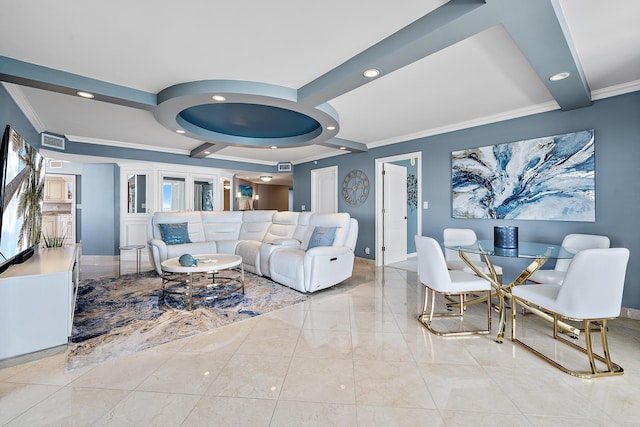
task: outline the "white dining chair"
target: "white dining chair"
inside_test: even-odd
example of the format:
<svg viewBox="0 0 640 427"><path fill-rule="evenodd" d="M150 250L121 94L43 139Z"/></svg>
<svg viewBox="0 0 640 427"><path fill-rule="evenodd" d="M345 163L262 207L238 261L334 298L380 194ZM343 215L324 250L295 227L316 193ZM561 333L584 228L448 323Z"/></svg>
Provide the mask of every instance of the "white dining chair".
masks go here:
<svg viewBox="0 0 640 427"><path fill-rule="evenodd" d="M436 240L430 237L415 235L418 267L418 279L425 287L425 293L423 309L418 319L430 332L442 336L454 336L478 334L488 334L491 330L491 293L493 288L488 281L473 274L458 270L448 270L442 249ZM434 317L464 317L464 301L465 295L470 293L486 293L487 315L487 328L479 330L467 330L443 332L434 329L432 325ZM436 292L448 296L458 295L460 299L459 312L434 312Z"/></svg>
<svg viewBox="0 0 640 427"><path fill-rule="evenodd" d="M567 250L576 253L582 250L598 248L610 248L610 240L607 236L587 234L567 234L563 240L561 246ZM554 269L545 269L537 270L527 278L527 281L537 283L545 283L562 284L567 270L572 260L570 259L557 259Z"/></svg>
<svg viewBox="0 0 640 427"><path fill-rule="evenodd" d="M591 378L622 374L624 369L611 361L607 335L607 320L619 317L629 252L626 248L585 249L576 254L568 268L563 284L520 285L512 288L512 340L526 348L565 373L582 378ZM555 360L516 338L516 306L522 302L535 306L553 316L553 338L587 354L590 369L579 371L570 369L562 365ZM558 319L565 319L584 322L585 347L583 347L558 335ZM601 335L603 355L594 354L591 337L591 324L597 325ZM605 365L604 369L598 367L596 360Z"/></svg>
<svg viewBox="0 0 640 427"><path fill-rule="evenodd" d="M478 239L474 230L466 228L445 228L443 231L443 240L445 245L471 245ZM474 273L472 269L460 258L458 251L446 248L444 249L447 266L450 270L459 270L470 273ZM483 262L479 254L467 253L466 257L477 266L482 268L482 272L486 274L490 274L490 270ZM502 282L503 271L501 266L493 264L499 282Z"/></svg>

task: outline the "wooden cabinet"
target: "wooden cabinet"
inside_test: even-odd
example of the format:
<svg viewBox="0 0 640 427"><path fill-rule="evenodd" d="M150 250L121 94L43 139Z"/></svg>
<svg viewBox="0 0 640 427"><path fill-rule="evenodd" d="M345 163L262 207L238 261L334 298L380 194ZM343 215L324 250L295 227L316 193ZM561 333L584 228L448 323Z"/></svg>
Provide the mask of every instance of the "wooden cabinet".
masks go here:
<svg viewBox="0 0 640 427"><path fill-rule="evenodd" d="M75 239L73 215L69 213L62 213L60 214L51 214L42 216L42 224L41 229L42 235L48 239L53 238L64 237L63 246L68 246L75 243ZM46 246L43 237L41 240L41 246Z"/></svg>
<svg viewBox="0 0 640 427"><path fill-rule="evenodd" d="M0 275L0 360L14 357L66 344L70 336L78 284L77 250L75 245L67 248L40 248L36 254L24 263L12 266Z"/></svg>
<svg viewBox="0 0 640 427"><path fill-rule="evenodd" d="M52 237L56 235L56 220L57 220L55 215L42 215L42 226L41 231L43 236Z"/></svg>
<svg viewBox="0 0 640 427"><path fill-rule="evenodd" d="M56 222L56 232L58 236L64 236L64 241L63 245L67 246L73 243L74 232L73 227L73 218L71 214L63 214L57 215Z"/></svg>
<svg viewBox="0 0 640 427"><path fill-rule="evenodd" d="M44 202L50 202L54 203L59 202L64 202L66 198L65 195L65 180L58 178L49 178L45 178L44 197Z"/></svg>
<svg viewBox="0 0 640 427"><path fill-rule="evenodd" d="M73 182L62 177L49 176L45 177L44 194L44 203L71 203L73 200Z"/></svg>

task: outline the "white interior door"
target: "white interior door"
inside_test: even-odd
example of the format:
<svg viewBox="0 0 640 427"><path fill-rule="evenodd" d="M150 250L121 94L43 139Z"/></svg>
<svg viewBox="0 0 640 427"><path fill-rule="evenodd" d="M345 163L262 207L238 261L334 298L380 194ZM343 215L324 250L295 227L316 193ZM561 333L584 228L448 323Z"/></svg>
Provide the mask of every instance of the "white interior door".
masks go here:
<svg viewBox="0 0 640 427"><path fill-rule="evenodd" d="M384 184L384 200L383 204L384 252L383 256L385 265L406 260L407 256L407 193L406 189L407 175L407 171L405 167L400 166L389 163L383 164L384 172L383 180Z"/></svg>
<svg viewBox="0 0 640 427"><path fill-rule="evenodd" d="M337 212L337 207L338 203L337 198L338 185L337 184L337 176L338 170L336 165L331 167L316 169L311 171L311 211L321 213L333 213Z"/></svg>

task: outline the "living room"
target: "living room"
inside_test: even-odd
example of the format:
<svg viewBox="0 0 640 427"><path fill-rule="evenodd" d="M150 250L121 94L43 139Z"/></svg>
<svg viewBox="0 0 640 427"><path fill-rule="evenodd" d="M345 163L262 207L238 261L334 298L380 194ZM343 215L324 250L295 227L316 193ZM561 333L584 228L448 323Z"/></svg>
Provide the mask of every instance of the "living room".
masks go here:
<svg viewBox="0 0 640 427"><path fill-rule="evenodd" d="M628 81L602 86L591 92L590 102L581 108L561 110L555 104L552 106L553 97L546 93L530 103L541 108L524 108L512 114L493 114L489 118L481 116L460 120L456 126L436 126L425 132L406 132L404 139L396 141L391 136L368 143L365 151L357 146L351 152L336 155L337 151L326 152L314 157L304 155L294 162L290 210L297 212L309 210L315 201L312 198L312 172L322 168L337 167L337 184L340 185L352 170L363 171L371 184L370 194L360 204L354 205L343 198L339 190L337 192L337 212L345 212L358 221L360 229L354 254L357 258L358 279L375 276L376 290L367 290L367 298L376 299L372 295L387 295L383 305L387 310L379 310L378 316L386 318L385 313L397 310L395 320L407 337L408 347L413 352L401 353L418 365L429 363L424 348L456 348L437 362L453 371L456 369L443 358L460 362L456 357L468 350L474 354L475 360L483 360L485 369L493 374L490 384L497 385L500 378L506 381L508 377L507 369L496 374L495 363L482 358L483 351L476 341L467 340L467 349L445 340L432 341L429 335L418 335L418 324L414 330L411 321L417 323L412 312L405 317L398 316L399 308L390 301L398 303L402 296L406 305L421 289L415 287L415 274L399 272L398 270L381 266L382 260L375 256L379 245L378 224L380 219L377 215L379 199L378 189L375 184L377 178L376 160L395 156L420 156L417 207L422 213L417 234L441 239L443 228L456 227L456 228L473 228L481 239L491 239L494 225L515 225L519 227L520 239L560 244L562 237L569 233L601 234L611 238L611 247L625 247L632 251L628 266L621 316L628 319L640 319L640 289L636 278L640 275L640 262L635 254L640 252L640 242L635 214L640 202L640 188L636 183L639 176L638 162L640 161L640 81L637 71L630 71ZM452 215L452 151L527 140L593 129L595 137L595 222L531 220L468 219L454 218ZM271 156L269 161L257 162L240 156L216 156L215 153L207 158L192 157L163 147L146 147L142 144L102 145L89 138L83 140L72 134L65 136L65 152L52 149L45 150L49 157L69 161L62 170L67 175L75 175L80 185L77 186L78 243L81 243L83 255L98 261L102 258L108 261L110 268L119 254L119 246L138 241L129 239L127 232L142 239L146 245L146 232L140 231L144 227L148 218L143 215L140 219L129 213L122 201L127 200L124 176L145 174L159 183L160 171L173 171L182 174L207 175L207 178L214 177L217 186L218 207L225 202L221 195L225 193L222 178L228 178L232 186L242 179L241 173L235 176L231 171L246 171L256 175L274 176L278 173L276 164L284 158L268 148L259 148ZM303 407L311 413L325 414L334 410L347 412L356 407L361 425L367 424L361 420L375 420L376 410L395 406L378 396L380 400L368 399L365 393L357 394L360 404L355 399L340 400L337 396L333 401L329 397L302 398L306 404L297 403L294 390L301 390L288 383L276 412L280 418L274 418L273 425L285 419L286 410L299 414ZM5 124L11 124L28 142L39 148L43 129L34 126L32 118L16 100L15 83L5 83L0 89L0 117ZM507 409L523 424L533 423L537 416L544 421L567 421L566 416L580 418L580 416L570 409L569 415L548 409L554 413L537 413L527 403L513 396L518 394L514 388L494 393L517 402ZM85 371L58 376L52 380L53 385L39 378L38 387L72 394L75 390L70 385L76 378L75 376L87 375L77 383L90 388L92 379ZM412 402L398 411L402 411L405 420L410 419L408 408L431 411L430 416L446 418L447 405L455 406L443 397L430 406L423 402ZM629 382L607 383L607 392L619 385L633 397L638 393L638 384L633 375L639 369L629 354L624 354L629 368L622 379ZM355 385L363 378L368 369L383 371L385 364L354 363L356 375L342 362L335 363L337 373L350 372ZM313 357L309 348L300 349L300 353L269 354L270 360L276 366L288 357L287 364L294 358L293 365L297 370L291 371L292 378L305 368L296 365L298 358ZM559 387L567 394L579 392L582 400L586 387L603 387L590 382L587 384L571 383L570 386L558 377L545 377L544 385L562 384ZM582 423L632 420L633 409L627 409L617 420L613 412L603 411L607 415L588 413L581 418ZM244 405L256 404L255 413L273 414L274 407L266 408L273 396L242 394ZM133 392L148 377L136 384L118 385L129 392L131 399L144 393L168 393L168 387L156 387L148 383ZM455 85L450 85L448 91L461 110L484 102L484 98L466 98L455 89ZM186 351L178 356L183 363L189 360L185 354L196 352L199 358L206 347L208 351L215 346L214 342L190 341ZM523 260L500 260L506 276L512 277L523 269ZM127 401L124 395L102 394L91 388L91 395L104 398L105 406L115 407L117 403ZM240 416L236 404L227 391L219 392L224 397L215 403ZM623 348L631 348L629 353L637 352L638 336L630 333L627 341L620 338ZM347 129L350 121L365 120L357 117L358 114L340 116L340 125ZM344 295L331 295L337 311L348 304ZM155 367L167 360L166 354L154 353L149 363ZM15 384L29 383L25 372L12 371ZM246 348L238 360L254 366ZM629 53L631 70L637 64L638 50ZM226 339L226 344L233 341L240 348L242 344L218 331L217 338ZM466 408L459 408L455 417L458 420L466 419L468 425L471 421L464 417ZM444 372L436 374L437 384L446 385ZM44 130L52 134L67 135L64 131L45 127ZM537 366L526 373L536 375L547 368ZM6 386L12 381L1 382L10 375L0 372L0 385ZM104 367L100 387L106 384L109 375ZM251 334L240 326L236 330L245 339ZM324 302L324 310L317 310L328 317L330 302ZM422 367L425 378L429 370L437 371L437 366ZM426 108L406 101L407 109ZM500 414L491 409L493 417L486 418L498 422ZM368 121L385 121L375 115L373 110ZM307 377L307 386L323 376ZM190 392L184 394L202 397L205 391ZM345 338L346 333L333 336L336 343ZM344 354L330 356L331 361L344 359ZM42 361L38 371L41 375L47 365ZM435 115L432 110L422 113L426 118ZM55 64L38 64L60 69L64 68ZM32 396L29 401L34 405L41 401ZM148 110L144 120L154 121ZM407 259L415 258L415 253L407 251ZM11 58L10 52L0 52L4 58ZM351 303L365 297L358 293ZM340 321L331 324L334 329L339 329ZM393 358L387 355L380 360L388 362ZM350 287L354 283L346 282L345 289L354 290ZM157 186L154 188L154 197L160 196ZM349 323L349 317L341 317L342 323ZM140 368L145 362L134 362L132 364ZM402 334L394 329L394 340ZM623 2L617 6L625 9L629 5ZM262 209L262 197L258 200L258 209ZM392 290L398 293L392 296L384 294ZM508 366L513 367L520 364L519 359ZM98 377L101 367L95 368L94 374ZM130 262L134 253L124 255ZM618 349L613 345L612 351L615 358ZM421 338L424 349L417 350ZM291 317L302 316L300 313L289 313ZM254 345L259 337L251 335ZM196 407L196 403L190 402L185 406ZM487 388L476 394L488 394ZM587 413L588 405L579 406ZM112 139L107 134L102 138L107 141ZM183 81L195 81L196 78L185 78ZM231 353L231 347L225 347L225 352ZM394 363L387 363L396 372ZM60 370L58 359L54 368ZM536 84L535 88L544 88L542 84ZM519 384L524 386L525 380L521 378ZM385 382L376 383L382 389ZM268 319L276 323L274 315ZM486 380L486 373L478 376ZM564 397L555 395L559 402ZM217 415L222 419L222 408ZM540 400L552 406L553 402ZM11 413L17 418L21 413ZM172 138L180 138L179 135L171 135ZM231 193L232 200L238 195ZM363 48L372 44L363 43ZM168 407L176 402L167 402ZM514 350L519 358L523 356ZM416 354L423 354L422 360ZM350 331L355 336L355 328ZM525 363L533 363L529 358ZM457 381L465 381L456 376ZM174 394L170 398L178 400ZM9 423L10 419L0 419ZM108 366L120 366L124 370L121 364Z"/></svg>

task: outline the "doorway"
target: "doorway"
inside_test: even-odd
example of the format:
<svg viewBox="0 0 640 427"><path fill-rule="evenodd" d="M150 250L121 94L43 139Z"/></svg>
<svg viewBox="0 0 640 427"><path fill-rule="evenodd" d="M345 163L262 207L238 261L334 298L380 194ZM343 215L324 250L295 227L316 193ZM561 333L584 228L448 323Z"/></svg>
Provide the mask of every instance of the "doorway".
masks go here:
<svg viewBox="0 0 640 427"><path fill-rule="evenodd" d="M222 211L231 211L232 205L231 179L226 177L222 177L221 180L223 189L222 194Z"/></svg>
<svg viewBox="0 0 640 427"><path fill-rule="evenodd" d="M76 175L56 174L47 173L45 177L43 193L42 214L42 235L41 244L44 246L68 246L76 244Z"/></svg>
<svg viewBox="0 0 640 427"><path fill-rule="evenodd" d="M377 266L390 264L404 261L411 257L416 257L414 236L422 233L422 213L420 205L421 195L421 152L416 152L390 157L376 159L376 213L375 217L376 229L375 262ZM400 189L405 191L396 191Z"/></svg>
<svg viewBox="0 0 640 427"><path fill-rule="evenodd" d="M333 213L337 212L337 190L338 170L337 166L323 168L311 170L311 211L319 213Z"/></svg>

